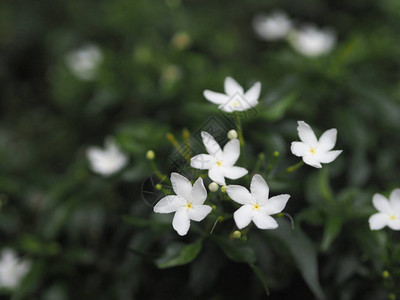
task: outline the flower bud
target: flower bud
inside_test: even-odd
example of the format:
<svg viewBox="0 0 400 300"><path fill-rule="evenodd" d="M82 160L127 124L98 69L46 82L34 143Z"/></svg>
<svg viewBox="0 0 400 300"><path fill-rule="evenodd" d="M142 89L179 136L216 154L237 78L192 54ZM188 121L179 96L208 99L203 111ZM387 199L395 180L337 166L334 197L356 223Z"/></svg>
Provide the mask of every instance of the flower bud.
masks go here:
<svg viewBox="0 0 400 300"><path fill-rule="evenodd" d="M148 152L147 150L146 157L148 160L153 160L155 158L155 154L154 151L150 150Z"/></svg>
<svg viewBox="0 0 400 300"><path fill-rule="evenodd" d="M221 187L221 192L226 193L226 185L225 185Z"/></svg>
<svg viewBox="0 0 400 300"><path fill-rule="evenodd" d="M227 136L230 140L235 139L238 137L237 131L232 129L232 130L229 131L227 135Z"/></svg>
<svg viewBox="0 0 400 300"><path fill-rule="evenodd" d="M232 237L235 239L237 239L241 238L241 232L238 230L237 230L232 233Z"/></svg>
<svg viewBox="0 0 400 300"><path fill-rule="evenodd" d="M219 187L219 185L215 182L211 182L208 187L211 192L214 192L218 191Z"/></svg>
<svg viewBox="0 0 400 300"><path fill-rule="evenodd" d="M273 153L274 157L279 157L279 153L280 152L276 151Z"/></svg>
<svg viewBox="0 0 400 300"><path fill-rule="evenodd" d="M382 277L385 278L385 279L390 277L390 273L386 270L385 269L382 273Z"/></svg>
<svg viewBox="0 0 400 300"><path fill-rule="evenodd" d="M160 184L156 184L155 187L157 190L161 190L162 189L162 185Z"/></svg>

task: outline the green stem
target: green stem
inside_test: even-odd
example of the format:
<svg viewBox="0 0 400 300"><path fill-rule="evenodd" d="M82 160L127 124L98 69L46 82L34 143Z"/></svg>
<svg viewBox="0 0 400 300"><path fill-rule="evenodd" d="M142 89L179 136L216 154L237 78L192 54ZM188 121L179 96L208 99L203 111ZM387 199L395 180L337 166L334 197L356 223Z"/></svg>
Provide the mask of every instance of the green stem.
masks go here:
<svg viewBox="0 0 400 300"><path fill-rule="evenodd" d="M244 140L243 136L241 123L240 116L236 111L235 114L235 121L237 129L239 141L240 142L241 150L242 152L244 149Z"/></svg>
<svg viewBox="0 0 400 300"><path fill-rule="evenodd" d="M156 164L154 161L155 160L150 160L150 163L153 170L158 178L162 181L164 181L166 178L167 180L167 176L161 173Z"/></svg>
<svg viewBox="0 0 400 300"><path fill-rule="evenodd" d="M259 153L257 163L256 161L256 165L252 173L252 175L257 174L261 166L265 159L265 157L264 153Z"/></svg>
<svg viewBox="0 0 400 300"><path fill-rule="evenodd" d="M300 167L304 165L304 163L305 162L301 161L296 164L289 167L284 171L277 175L279 176L276 177L280 177L293 172L300 168Z"/></svg>

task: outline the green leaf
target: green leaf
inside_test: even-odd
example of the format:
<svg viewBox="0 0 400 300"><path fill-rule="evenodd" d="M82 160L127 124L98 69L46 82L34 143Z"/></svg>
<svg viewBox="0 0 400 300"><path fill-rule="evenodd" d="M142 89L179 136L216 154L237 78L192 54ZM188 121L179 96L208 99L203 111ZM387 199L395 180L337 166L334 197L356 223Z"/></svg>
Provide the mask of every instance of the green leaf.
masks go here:
<svg viewBox="0 0 400 300"><path fill-rule="evenodd" d="M249 264L254 273L261 282L264 288L267 295L269 295L269 289L266 281L266 277L263 271L257 266L253 264Z"/></svg>
<svg viewBox="0 0 400 300"><path fill-rule="evenodd" d="M256 261L256 257L253 249L244 242L235 240L229 240L228 238L215 236L214 238L219 246L227 256L230 259L237 262L243 262L247 263L252 264Z"/></svg>
<svg viewBox="0 0 400 300"><path fill-rule="evenodd" d="M339 216L329 216L328 219L325 224L324 232L321 244L321 250L323 251L327 251L332 243L338 235L340 233L343 223L343 219Z"/></svg>
<svg viewBox="0 0 400 300"><path fill-rule="evenodd" d="M279 227L275 230L268 232L286 245L292 255L295 262L303 278L317 299L321 300L326 299L320 284L318 276L318 271L317 252L311 240L298 228L292 230L289 223L286 220L278 219Z"/></svg>
<svg viewBox="0 0 400 300"><path fill-rule="evenodd" d="M157 267L161 269L173 267L183 265L189 263L195 259L199 253L202 247L202 238L196 242L192 244L185 245L181 243L175 243L170 245L166 250L165 254L160 258L155 261Z"/></svg>

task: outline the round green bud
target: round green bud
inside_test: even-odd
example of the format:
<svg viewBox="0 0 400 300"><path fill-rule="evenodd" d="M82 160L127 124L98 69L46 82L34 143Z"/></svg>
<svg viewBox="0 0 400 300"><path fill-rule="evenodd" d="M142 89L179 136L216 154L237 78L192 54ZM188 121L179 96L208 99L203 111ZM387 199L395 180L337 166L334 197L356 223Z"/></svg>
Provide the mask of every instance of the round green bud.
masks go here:
<svg viewBox="0 0 400 300"><path fill-rule="evenodd" d="M155 154L154 151L150 150L148 152L147 150L146 157L148 160L153 160L155 158Z"/></svg>
<svg viewBox="0 0 400 300"><path fill-rule="evenodd" d="M156 184L155 187L157 190L161 190L162 189L162 185L160 184Z"/></svg>
<svg viewBox="0 0 400 300"><path fill-rule="evenodd" d="M386 270L385 269L382 273L383 278L389 278L390 277L390 273Z"/></svg>
<svg viewBox="0 0 400 300"><path fill-rule="evenodd" d="M208 187L211 192L214 192L218 191L219 187L219 185L215 182L211 182Z"/></svg>
<svg viewBox="0 0 400 300"><path fill-rule="evenodd" d="M276 151L273 153L274 157L279 157L279 153L280 152Z"/></svg>
<svg viewBox="0 0 400 300"><path fill-rule="evenodd" d="M226 185L225 185L221 187L221 192L226 193Z"/></svg>
<svg viewBox="0 0 400 300"><path fill-rule="evenodd" d="M232 233L232 237L235 239L237 239L241 238L241 231L237 230Z"/></svg>

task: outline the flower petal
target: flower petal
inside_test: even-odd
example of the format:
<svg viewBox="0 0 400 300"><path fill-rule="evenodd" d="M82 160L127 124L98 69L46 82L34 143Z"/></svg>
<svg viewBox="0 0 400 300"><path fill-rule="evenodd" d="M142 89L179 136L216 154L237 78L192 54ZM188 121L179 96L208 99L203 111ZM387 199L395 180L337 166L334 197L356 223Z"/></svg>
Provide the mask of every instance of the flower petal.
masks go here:
<svg viewBox="0 0 400 300"><path fill-rule="evenodd" d="M186 202L178 196L172 195L170 195L163 198L155 205L153 209L155 213L170 213L174 212L183 207L186 205Z"/></svg>
<svg viewBox="0 0 400 300"><path fill-rule="evenodd" d="M386 214L380 213L375 213L377 214L373 214L369 219L369 223L371 231L372 230L379 230L386 226L387 225L388 217Z"/></svg>
<svg viewBox="0 0 400 300"><path fill-rule="evenodd" d="M211 102L219 105L225 103L230 98L226 95L221 93L214 92L209 90L205 90L203 93L204 97L209 101Z"/></svg>
<svg viewBox="0 0 400 300"><path fill-rule="evenodd" d="M216 165L214 165L210 170L209 168L208 174L209 178L214 181L220 185L226 185L225 181L223 168Z"/></svg>
<svg viewBox="0 0 400 300"><path fill-rule="evenodd" d="M202 221L211 211L212 209L210 206L206 205L198 205L200 206L195 206L191 209L188 210L188 215L191 221L192 220L198 222Z"/></svg>
<svg viewBox="0 0 400 300"><path fill-rule="evenodd" d="M226 187L226 191L229 197L234 201L238 203L243 205L248 204L255 204L255 200L253 196L251 194L245 187L237 185L229 185Z"/></svg>
<svg viewBox="0 0 400 300"><path fill-rule="evenodd" d="M376 209L380 212L390 215L393 213L392 208L389 202L383 195L379 194L374 194L373 199L373 204Z"/></svg>
<svg viewBox="0 0 400 300"><path fill-rule="evenodd" d="M394 219L396 220L389 219L387 222L387 226L394 230L400 230L400 220L398 219Z"/></svg>
<svg viewBox="0 0 400 300"><path fill-rule="evenodd" d="M203 204L207 197L207 192L202 179L200 176L195 182L193 185L191 196L191 197L193 204Z"/></svg>
<svg viewBox="0 0 400 300"><path fill-rule="evenodd" d="M173 189L176 194L182 198L188 201L192 200L191 199L192 189L192 185L191 183L188 179L181 175L177 173L173 172L170 177Z"/></svg>
<svg viewBox="0 0 400 300"><path fill-rule="evenodd" d="M234 139L230 141L224 146L222 160L224 166L233 166L236 162L238 159L240 155L240 143L238 139Z"/></svg>
<svg viewBox="0 0 400 300"><path fill-rule="evenodd" d="M290 195L286 194L281 194L283 195L279 195L272 197L262 204L263 206L264 204L264 210L266 214L271 215L279 213L284 209L290 197Z"/></svg>
<svg viewBox="0 0 400 300"><path fill-rule="evenodd" d="M201 134L204 146L209 154L215 157L221 156L222 152L221 148L220 146L210 134L204 131L202 131Z"/></svg>
<svg viewBox="0 0 400 300"><path fill-rule="evenodd" d="M256 103L258 102L258 99L260 95L261 88L261 84L260 82L256 82L245 94L244 96L245 98L249 104Z"/></svg>
<svg viewBox="0 0 400 300"><path fill-rule="evenodd" d="M191 167L202 170L209 169L216 163L216 159L212 156L208 154L200 154L191 158L191 162L190 163Z"/></svg>
<svg viewBox="0 0 400 300"><path fill-rule="evenodd" d="M394 189L390 195L390 202L393 209L396 213L400 215L400 189Z"/></svg>
<svg viewBox="0 0 400 300"><path fill-rule="evenodd" d="M230 167L226 167L222 169L224 169L224 177L234 180L242 177L248 173L248 169L247 171L245 168L234 166Z"/></svg>
<svg viewBox="0 0 400 300"><path fill-rule="evenodd" d="M243 89L234 79L230 77L226 77L225 80L224 85L225 93L229 96L231 96L237 93L243 94Z"/></svg>
<svg viewBox="0 0 400 300"><path fill-rule="evenodd" d="M250 205L245 205L235 211L234 215L234 219L237 227L240 229L244 228L245 227L250 223L252 219L254 214L254 210L252 206Z"/></svg>
<svg viewBox="0 0 400 300"><path fill-rule="evenodd" d="M190 220L186 208L181 208L175 213L172 224L174 229L175 229L180 236L186 235L190 227Z"/></svg>
<svg viewBox="0 0 400 300"><path fill-rule="evenodd" d="M306 154L308 155L303 156L303 159L304 163L305 163L313 167L318 168L322 168L322 166L318 160L316 160L316 158L312 155Z"/></svg>
<svg viewBox="0 0 400 300"><path fill-rule="evenodd" d="M337 130L333 128L324 132L321 136L318 142L318 149L319 149L325 152L326 151L332 150L335 145L337 137Z"/></svg>
<svg viewBox="0 0 400 300"><path fill-rule="evenodd" d="M261 212L255 212L252 221L253 219L254 224L260 229L276 229L278 226L278 224L275 219L268 215L264 214Z"/></svg>
<svg viewBox="0 0 400 300"><path fill-rule="evenodd" d="M259 203L263 203L262 202L267 200L269 195L269 189L268 185L261 175L257 174L255 174L252 179L251 182L250 187L251 193Z"/></svg>
<svg viewBox="0 0 400 300"><path fill-rule="evenodd" d="M316 147L318 142L317 143L317 139L312 129L308 124L303 121L298 121L298 126L297 128L299 136L302 142L303 142L311 147Z"/></svg>
<svg viewBox="0 0 400 300"><path fill-rule="evenodd" d="M291 152L295 155L299 157L300 157L304 156L310 147L305 144L302 142L292 142L291 145Z"/></svg>
<svg viewBox="0 0 400 300"><path fill-rule="evenodd" d="M321 163L329 163L335 160L343 151L341 150L334 150L324 153L319 153L316 155L316 159Z"/></svg>

